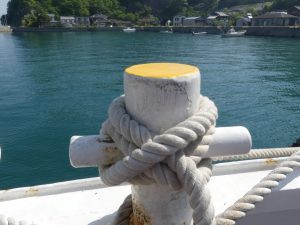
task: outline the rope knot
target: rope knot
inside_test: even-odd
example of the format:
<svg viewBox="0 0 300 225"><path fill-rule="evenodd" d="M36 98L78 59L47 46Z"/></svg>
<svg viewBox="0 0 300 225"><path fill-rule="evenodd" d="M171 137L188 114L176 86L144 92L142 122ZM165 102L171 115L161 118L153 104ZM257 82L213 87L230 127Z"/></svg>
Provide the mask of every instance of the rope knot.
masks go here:
<svg viewBox="0 0 300 225"><path fill-rule="evenodd" d="M190 200L191 207L196 210L194 220L196 224L212 224L214 216L214 211L210 199L210 195L206 186L212 174L211 169L211 159L202 159L203 154L208 150L209 143L211 142L211 137L214 132L217 116L217 109L214 103L206 97L199 96L199 108L197 112L189 118L173 127L168 129L161 134L156 134L137 122L127 113L124 95L115 99L110 106L108 111L109 117L102 125L100 133L102 138L113 140L118 148L124 155L123 159L110 166L100 166L99 170L103 181L108 185L117 185L126 181L135 184L147 184L156 183L169 186L175 190L184 189L189 196L194 196Z"/></svg>

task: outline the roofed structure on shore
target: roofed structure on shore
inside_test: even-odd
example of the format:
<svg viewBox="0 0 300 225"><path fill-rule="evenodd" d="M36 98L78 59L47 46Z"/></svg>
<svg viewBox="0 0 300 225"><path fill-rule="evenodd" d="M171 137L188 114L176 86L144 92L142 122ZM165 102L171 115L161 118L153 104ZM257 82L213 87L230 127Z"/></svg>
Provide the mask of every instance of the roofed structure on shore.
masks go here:
<svg viewBox="0 0 300 225"><path fill-rule="evenodd" d="M236 26L239 27L246 26L250 26L251 24L251 20L252 22L253 17L251 13L247 13L247 15L243 17L238 19L236 22Z"/></svg>
<svg viewBox="0 0 300 225"><path fill-rule="evenodd" d="M291 15L286 12L270 12L263 15L253 18L252 22L252 26L293 26L297 25L298 19L298 17L296 16Z"/></svg>
<svg viewBox="0 0 300 225"><path fill-rule="evenodd" d="M290 8L289 8L287 12L288 12L288 14L299 17L300 19L300 6L294 6Z"/></svg>
<svg viewBox="0 0 300 225"><path fill-rule="evenodd" d="M80 26L88 26L90 25L90 21L89 17L77 16L79 17L75 17L75 23Z"/></svg>
<svg viewBox="0 0 300 225"><path fill-rule="evenodd" d="M73 16L60 16L60 24L61 22L62 26L67 27L73 27L75 24L75 17Z"/></svg>
<svg viewBox="0 0 300 225"><path fill-rule="evenodd" d="M188 17L184 18L184 19L182 23L183 23L183 26L196 26L196 20L199 18L197 17Z"/></svg>
<svg viewBox="0 0 300 225"><path fill-rule="evenodd" d="M223 18L227 18L230 16L226 14L227 13L217 11L215 12L211 15L216 15L218 17Z"/></svg>
<svg viewBox="0 0 300 225"><path fill-rule="evenodd" d="M91 16L90 17L90 21L92 25L100 27L104 27L107 26L108 22L109 24L108 16L107 16L103 14L95 14Z"/></svg>
<svg viewBox="0 0 300 225"><path fill-rule="evenodd" d="M178 27L179 26L183 26L183 20L187 17L182 15L181 15L177 15L173 17L173 26Z"/></svg>
<svg viewBox="0 0 300 225"><path fill-rule="evenodd" d="M213 13L207 17L207 25L213 25L215 20L220 21L227 21L229 17L230 16L223 12L219 12L217 11Z"/></svg>

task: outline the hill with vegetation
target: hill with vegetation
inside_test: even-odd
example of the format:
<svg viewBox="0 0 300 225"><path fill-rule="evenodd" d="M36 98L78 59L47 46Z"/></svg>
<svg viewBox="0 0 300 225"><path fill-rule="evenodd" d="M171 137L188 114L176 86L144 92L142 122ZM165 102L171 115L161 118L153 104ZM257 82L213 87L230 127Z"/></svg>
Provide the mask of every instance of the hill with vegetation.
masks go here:
<svg viewBox="0 0 300 225"><path fill-rule="evenodd" d="M135 22L141 18L157 18L163 23L168 20L173 18L174 15L181 14L188 16L205 16L218 9L228 8L239 5L252 4L264 2L263 0L9 0L7 7L7 20L9 25L14 26L26 25L27 26L37 26L42 23L46 22L50 19L48 15L50 13L56 15L57 19L60 16L88 16L101 13L106 15L110 18ZM285 9L294 5L300 5L300 0L269 0L273 2L268 7L268 9Z"/></svg>
<svg viewBox="0 0 300 225"><path fill-rule="evenodd" d="M7 16L8 23L13 26L19 26L25 23L30 26L36 26L41 22L45 22L48 18L47 13L55 14L57 17L62 16L87 16L99 13L104 14L111 18L135 22L140 18L156 17L163 22L172 18L175 14L182 13L188 15L199 15L207 14L213 10L217 5L218 0L12 0L8 1Z"/></svg>

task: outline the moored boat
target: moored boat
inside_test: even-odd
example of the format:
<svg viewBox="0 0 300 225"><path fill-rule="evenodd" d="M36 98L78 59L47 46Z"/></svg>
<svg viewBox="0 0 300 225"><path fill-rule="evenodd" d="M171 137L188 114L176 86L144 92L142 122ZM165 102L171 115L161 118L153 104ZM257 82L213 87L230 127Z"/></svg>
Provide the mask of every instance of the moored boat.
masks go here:
<svg viewBox="0 0 300 225"><path fill-rule="evenodd" d="M134 28L126 27L128 28L124 28L123 31L124 32L129 33L134 32L137 30Z"/></svg>
<svg viewBox="0 0 300 225"><path fill-rule="evenodd" d="M208 33L206 32L194 32L193 30L192 35L204 35Z"/></svg>
<svg viewBox="0 0 300 225"><path fill-rule="evenodd" d="M227 30L229 31L223 34L222 33L222 37L240 37L245 35L246 31L236 31L232 28L229 30Z"/></svg>

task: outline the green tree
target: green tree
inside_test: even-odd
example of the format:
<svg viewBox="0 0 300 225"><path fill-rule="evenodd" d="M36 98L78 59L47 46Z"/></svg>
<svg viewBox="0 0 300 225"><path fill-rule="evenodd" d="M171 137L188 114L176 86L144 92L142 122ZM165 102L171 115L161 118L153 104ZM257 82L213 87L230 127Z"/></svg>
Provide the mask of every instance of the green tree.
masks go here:
<svg viewBox="0 0 300 225"><path fill-rule="evenodd" d="M8 6L7 11L7 16L8 24L12 26L17 26L21 25L22 19L23 19L25 15L30 14L33 9L36 2L35 0L10 0L7 5Z"/></svg>
<svg viewBox="0 0 300 225"><path fill-rule="evenodd" d="M273 5L272 3L271 9L287 9L291 7L296 5L300 5L300 0L274 0Z"/></svg>
<svg viewBox="0 0 300 225"><path fill-rule="evenodd" d="M2 26L7 25L7 15L2 15L0 19L1 23L1 25L4 25Z"/></svg>

